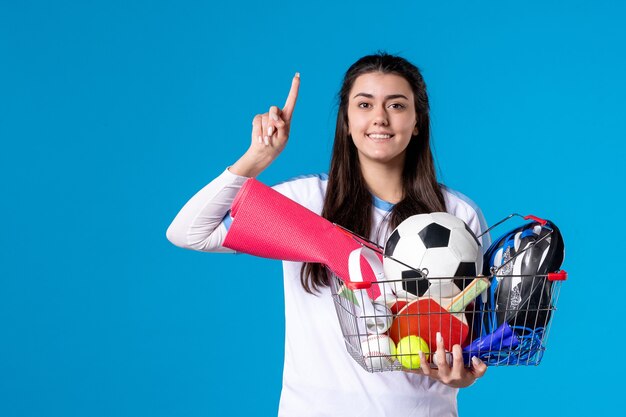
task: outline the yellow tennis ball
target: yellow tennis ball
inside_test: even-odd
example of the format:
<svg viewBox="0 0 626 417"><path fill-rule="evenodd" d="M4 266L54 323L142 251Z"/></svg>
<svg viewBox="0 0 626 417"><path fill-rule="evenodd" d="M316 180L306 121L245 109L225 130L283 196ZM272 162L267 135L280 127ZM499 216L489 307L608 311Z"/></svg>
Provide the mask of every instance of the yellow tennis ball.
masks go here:
<svg viewBox="0 0 626 417"><path fill-rule="evenodd" d="M397 357L403 367L410 369L420 369L420 358L419 353L420 351L427 355L430 353L429 346L423 338L414 335L410 335L401 339L398 344L397 349Z"/></svg>

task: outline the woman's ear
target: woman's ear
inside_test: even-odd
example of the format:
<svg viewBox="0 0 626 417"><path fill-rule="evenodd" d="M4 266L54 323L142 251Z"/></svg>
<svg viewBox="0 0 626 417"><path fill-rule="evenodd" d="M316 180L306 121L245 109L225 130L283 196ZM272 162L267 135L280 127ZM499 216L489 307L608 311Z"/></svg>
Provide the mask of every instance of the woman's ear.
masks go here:
<svg viewBox="0 0 626 417"><path fill-rule="evenodd" d="M413 136L417 136L419 134L419 130L417 126L418 125L416 125L413 130Z"/></svg>

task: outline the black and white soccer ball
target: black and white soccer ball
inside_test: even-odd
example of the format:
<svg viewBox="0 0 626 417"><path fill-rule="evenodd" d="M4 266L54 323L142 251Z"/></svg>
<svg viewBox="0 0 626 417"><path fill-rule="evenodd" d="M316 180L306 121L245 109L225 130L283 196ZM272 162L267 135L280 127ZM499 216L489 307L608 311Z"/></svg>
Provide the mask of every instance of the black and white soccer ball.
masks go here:
<svg viewBox="0 0 626 417"><path fill-rule="evenodd" d="M402 281L402 289L415 297L427 294L436 297L452 297L460 292L459 286L454 284L454 277L475 277L482 272L482 264L483 258L481 245L475 235L465 222L453 215L443 212L414 215L403 221L391 234L385 243L383 265L386 280ZM420 279L421 274L413 269L427 273L427 279Z"/></svg>

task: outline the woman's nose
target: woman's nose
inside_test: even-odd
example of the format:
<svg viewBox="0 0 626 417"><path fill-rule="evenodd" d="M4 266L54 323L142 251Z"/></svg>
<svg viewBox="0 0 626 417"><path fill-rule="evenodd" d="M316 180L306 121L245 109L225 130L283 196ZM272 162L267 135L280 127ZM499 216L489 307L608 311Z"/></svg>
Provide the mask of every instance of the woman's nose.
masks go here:
<svg viewBox="0 0 626 417"><path fill-rule="evenodd" d="M388 125L388 120L386 112L384 109L379 109L374 115L374 119L373 121L374 125L381 125L385 126Z"/></svg>

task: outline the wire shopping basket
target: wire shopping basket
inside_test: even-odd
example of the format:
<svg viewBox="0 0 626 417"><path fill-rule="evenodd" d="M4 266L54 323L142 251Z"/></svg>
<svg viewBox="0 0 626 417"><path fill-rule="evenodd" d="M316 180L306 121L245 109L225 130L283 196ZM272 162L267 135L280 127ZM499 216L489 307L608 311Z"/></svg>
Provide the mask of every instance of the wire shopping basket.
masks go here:
<svg viewBox="0 0 626 417"><path fill-rule="evenodd" d="M498 267L492 267L488 276L471 277L463 276L429 278L427 271L422 270L417 277L398 280L379 279L375 282L347 282L331 274L332 296L348 353L368 372L407 371L420 369L419 351L424 352L431 367L436 368L433 358L436 347L437 334L442 335L448 362L451 358L452 345L462 346L464 364L469 368L472 356L477 356L489 366L538 365L542 360L563 281L568 277L564 270L540 274L519 274L511 268L513 261L525 251L547 239L544 235L527 248L502 262ZM438 282L438 280L453 281L461 292L448 298L427 293L420 297L406 290ZM379 296L373 299L367 293L373 287L377 287ZM537 221L545 228L547 222L532 216L519 216ZM518 214L514 214L494 225L491 229ZM549 228L547 237L553 232Z"/></svg>

